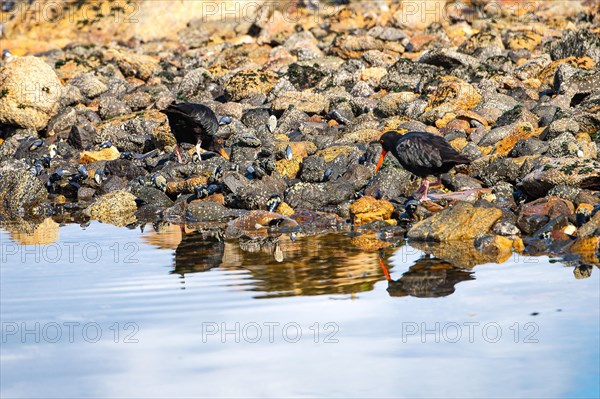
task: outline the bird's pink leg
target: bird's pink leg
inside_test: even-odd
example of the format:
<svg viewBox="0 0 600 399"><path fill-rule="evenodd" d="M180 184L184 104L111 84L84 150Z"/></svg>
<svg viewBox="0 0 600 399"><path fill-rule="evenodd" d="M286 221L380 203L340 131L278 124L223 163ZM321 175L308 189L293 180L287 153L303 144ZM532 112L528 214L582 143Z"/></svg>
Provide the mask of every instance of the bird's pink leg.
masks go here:
<svg viewBox="0 0 600 399"><path fill-rule="evenodd" d="M182 164L183 162L181 154L181 149L179 145L178 144L175 146L175 150L177 157L179 163Z"/></svg>
<svg viewBox="0 0 600 399"><path fill-rule="evenodd" d="M201 158L201 145L202 144L198 143L195 148L196 148L196 152L200 160Z"/></svg>
<svg viewBox="0 0 600 399"><path fill-rule="evenodd" d="M429 182L427 178L425 178L423 184L418 190L417 192L421 193L422 192L423 193L420 200L422 202L427 201L428 199L427 194L428 196L428 191L430 183Z"/></svg>

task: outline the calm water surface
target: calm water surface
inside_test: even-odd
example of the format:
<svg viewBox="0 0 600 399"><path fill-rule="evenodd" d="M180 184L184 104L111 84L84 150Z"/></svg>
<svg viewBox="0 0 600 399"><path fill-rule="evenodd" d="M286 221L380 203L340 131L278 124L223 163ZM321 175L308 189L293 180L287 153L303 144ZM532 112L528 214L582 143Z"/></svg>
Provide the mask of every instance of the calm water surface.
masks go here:
<svg viewBox="0 0 600 399"><path fill-rule="evenodd" d="M473 267L450 250L437 256L444 260L427 257L418 249L402 245L382 251L383 267L378 252L358 249L355 238L345 234L289 239L221 243L194 235L183 238L176 227L157 233L150 225L143 232L93 223L83 230L79 225L60 226L50 222L31 235L1 230L0 313L2 324L0 397L314 397L600 397L600 272L594 267L589 278L575 279L573 268L545 257L529 258L512 254L503 264L487 263Z"/></svg>

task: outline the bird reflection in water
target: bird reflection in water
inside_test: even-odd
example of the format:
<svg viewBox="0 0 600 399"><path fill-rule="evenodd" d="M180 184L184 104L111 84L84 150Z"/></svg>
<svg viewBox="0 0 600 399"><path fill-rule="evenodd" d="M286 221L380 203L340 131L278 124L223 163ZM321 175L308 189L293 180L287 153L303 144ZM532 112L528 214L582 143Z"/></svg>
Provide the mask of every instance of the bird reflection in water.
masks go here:
<svg viewBox="0 0 600 399"><path fill-rule="evenodd" d="M400 279L396 280L392 279L381 255L379 255L379 262L388 283L387 291L392 296L398 297L409 296L421 298L443 297L450 295L455 292L455 285L461 282L475 279L473 273L456 267L446 261L425 255L418 259Z"/></svg>
<svg viewBox="0 0 600 399"><path fill-rule="evenodd" d="M225 244L220 234L212 232L210 233L202 233L184 234L181 241L175 251L175 266L172 273L183 275L190 273L204 272L220 266L223 260L225 248Z"/></svg>

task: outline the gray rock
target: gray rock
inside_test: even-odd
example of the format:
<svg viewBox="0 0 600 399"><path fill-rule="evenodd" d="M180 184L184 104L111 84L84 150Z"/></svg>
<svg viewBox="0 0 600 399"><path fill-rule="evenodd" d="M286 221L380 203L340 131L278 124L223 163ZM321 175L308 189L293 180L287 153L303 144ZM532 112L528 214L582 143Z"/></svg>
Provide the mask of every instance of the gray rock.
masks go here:
<svg viewBox="0 0 600 399"><path fill-rule="evenodd" d="M29 166L22 162L18 161L9 161L3 163L0 167L0 213L5 218L9 219L24 215L38 216L46 213L43 206L44 203L47 199L47 193L46 189L43 185L30 171Z"/></svg>
<svg viewBox="0 0 600 399"><path fill-rule="evenodd" d="M445 187L453 191L461 191L479 188L482 188L482 182L476 179L466 175L460 174L453 174L455 175L447 174L443 174L442 177L442 182Z"/></svg>
<svg viewBox="0 0 600 399"><path fill-rule="evenodd" d="M251 210L265 209L268 199L276 194L283 196L286 186L285 180L277 175L266 176L259 180L249 180L238 173L227 173L223 181L229 193L225 198L225 202L228 207Z"/></svg>
<svg viewBox="0 0 600 399"><path fill-rule="evenodd" d="M115 117L121 115L131 113L132 111L124 102L112 96L101 96L99 103L99 114L103 120L107 120Z"/></svg>
<svg viewBox="0 0 600 399"><path fill-rule="evenodd" d="M165 208L172 207L174 203L164 192L156 188L152 187L137 186L130 191L145 205L155 206L156 207Z"/></svg>
<svg viewBox="0 0 600 399"><path fill-rule="evenodd" d="M552 140L556 138L565 133L576 135L579 131L579 125L576 121L571 118L563 118L554 121L544 130L540 136L540 139L547 141Z"/></svg>
<svg viewBox="0 0 600 399"><path fill-rule="evenodd" d="M583 152L578 142L574 136L570 133L563 133L555 138L551 140L548 144L548 148L547 155L554 157L578 157L583 156Z"/></svg>
<svg viewBox="0 0 600 399"><path fill-rule="evenodd" d="M538 128L538 120L537 116L532 113L527 109L520 105L518 105L510 110L505 112L500 116L496 122L495 126L496 128L509 125L526 122L530 123L534 128Z"/></svg>
<svg viewBox="0 0 600 399"><path fill-rule="evenodd" d="M520 231L518 227L514 224L507 221L500 221L496 223L492 229L493 233L503 236L516 236L520 235Z"/></svg>
<svg viewBox="0 0 600 399"><path fill-rule="evenodd" d="M92 99L107 91L108 89L107 85L105 84L99 79L91 72L80 74L71 79L70 84L78 88L83 95L91 99Z"/></svg>
<svg viewBox="0 0 600 399"><path fill-rule="evenodd" d="M400 197L407 197L411 195L413 191L417 189L419 184L415 180L413 175L400 167L386 167L381 170L370 182L365 190L365 195L372 196L378 198L392 199Z"/></svg>
<svg viewBox="0 0 600 399"><path fill-rule="evenodd" d="M582 29L578 30L564 30L562 38L552 41L549 45L550 54L553 60L557 60L566 58L572 56L578 57L587 56L591 57L596 63L600 62L600 44L597 33L593 33L586 29Z"/></svg>
<svg viewBox="0 0 600 399"><path fill-rule="evenodd" d="M574 202L579 194L583 190L579 189L581 188L568 186L568 185L561 184L554 187L548 192L547 196L555 196L569 201Z"/></svg>
<svg viewBox="0 0 600 399"><path fill-rule="evenodd" d="M479 173L481 180L489 187L491 187L502 181L514 183L519 176L519 167L511 158L502 158L491 163L481 171Z"/></svg>
<svg viewBox="0 0 600 399"><path fill-rule="evenodd" d="M285 193L285 201L293 208L303 208L313 210L326 210L352 198L355 192L352 184L345 182L337 182L335 183L299 183L289 188Z"/></svg>
<svg viewBox="0 0 600 399"><path fill-rule="evenodd" d="M320 156L313 155L304 159L302 164L302 168L301 172L300 177L303 182L314 183L319 183L323 182L326 172L328 168L327 162Z"/></svg>
<svg viewBox="0 0 600 399"><path fill-rule="evenodd" d="M509 154L509 157L515 158L525 156L539 155L543 154L547 151L548 147L547 143L537 138L534 137L518 141Z"/></svg>

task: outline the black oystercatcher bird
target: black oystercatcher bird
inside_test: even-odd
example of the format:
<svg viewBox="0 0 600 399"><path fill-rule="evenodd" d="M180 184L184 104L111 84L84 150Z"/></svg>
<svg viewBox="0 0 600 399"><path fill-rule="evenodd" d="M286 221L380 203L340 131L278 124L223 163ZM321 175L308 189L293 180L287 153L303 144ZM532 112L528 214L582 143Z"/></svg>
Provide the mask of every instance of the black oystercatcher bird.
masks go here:
<svg viewBox="0 0 600 399"><path fill-rule="evenodd" d="M441 185L440 175L446 173L458 164L469 164L470 160L453 149L451 145L442 137L430 133L422 132L409 132L402 135L395 131L390 131L383 134L379 140L382 146L382 152L376 168L375 173L379 171L388 152L391 152L398 160L404 169L420 177L424 178L424 182L418 192L423 194L420 201L425 201L427 198L429 183L427 176L432 175L438 177L437 185Z"/></svg>
<svg viewBox="0 0 600 399"><path fill-rule="evenodd" d="M226 152L223 146L222 139L216 136L219 125L216 115L210 108L202 104L192 103L174 103L161 112L167 115L170 127L177 141L177 145L175 149L179 163L182 163L180 144L187 143L195 145L199 157L201 149L218 153L229 161L229 156Z"/></svg>

